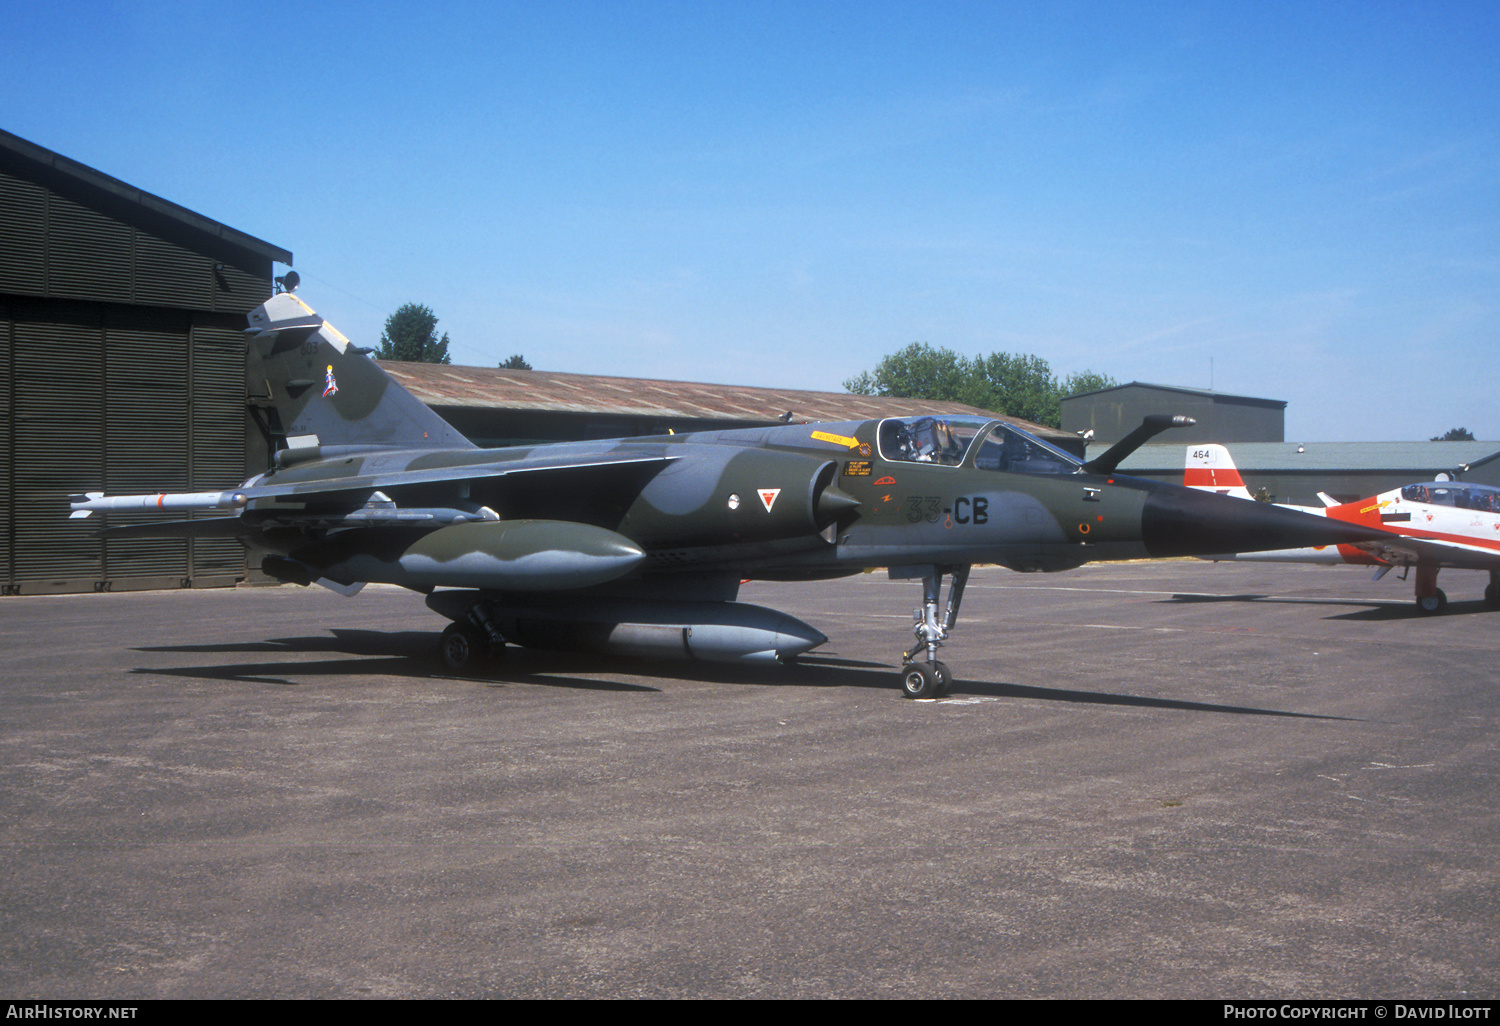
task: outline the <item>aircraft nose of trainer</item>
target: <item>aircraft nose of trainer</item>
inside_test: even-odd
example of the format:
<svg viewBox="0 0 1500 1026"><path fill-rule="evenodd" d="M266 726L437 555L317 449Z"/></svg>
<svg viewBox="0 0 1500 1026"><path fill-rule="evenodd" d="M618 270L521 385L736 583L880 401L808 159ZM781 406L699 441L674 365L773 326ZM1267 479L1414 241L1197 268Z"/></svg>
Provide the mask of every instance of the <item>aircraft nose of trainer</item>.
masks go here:
<svg viewBox="0 0 1500 1026"><path fill-rule="evenodd" d="M1286 509L1274 505L1163 484L1149 491L1142 512L1142 540L1149 554L1156 558L1260 551L1357 543L1386 537L1383 531Z"/></svg>

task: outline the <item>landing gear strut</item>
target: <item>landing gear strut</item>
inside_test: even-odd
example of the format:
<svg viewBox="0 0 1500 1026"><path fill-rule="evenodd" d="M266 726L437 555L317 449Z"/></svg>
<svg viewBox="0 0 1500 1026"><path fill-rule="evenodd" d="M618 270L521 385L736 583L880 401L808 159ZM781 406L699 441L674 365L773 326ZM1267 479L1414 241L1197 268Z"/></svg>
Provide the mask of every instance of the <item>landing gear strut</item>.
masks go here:
<svg viewBox="0 0 1500 1026"><path fill-rule="evenodd" d="M456 673L474 673L486 662L497 659L503 655L505 640L481 603L471 608L466 618L452 622L442 633L439 644L439 652L442 663L450 671Z"/></svg>
<svg viewBox="0 0 1500 1026"><path fill-rule="evenodd" d="M1429 615L1442 612L1448 603L1445 593L1437 587L1438 566L1419 562L1416 567L1415 600L1420 613Z"/></svg>
<svg viewBox="0 0 1500 1026"><path fill-rule="evenodd" d="M923 607L914 611L914 633L917 643L903 655L901 685L904 696L913 699L935 698L947 694L952 682L952 674L947 665L936 659L937 650L948 637L956 622L963 594L970 572L970 565L954 567L930 566L918 568L918 572L902 574L894 567L890 576L921 576L923 583ZM938 611L942 588L942 579L945 574L952 575L946 604L940 621ZM919 654L925 654L925 661L915 661Z"/></svg>

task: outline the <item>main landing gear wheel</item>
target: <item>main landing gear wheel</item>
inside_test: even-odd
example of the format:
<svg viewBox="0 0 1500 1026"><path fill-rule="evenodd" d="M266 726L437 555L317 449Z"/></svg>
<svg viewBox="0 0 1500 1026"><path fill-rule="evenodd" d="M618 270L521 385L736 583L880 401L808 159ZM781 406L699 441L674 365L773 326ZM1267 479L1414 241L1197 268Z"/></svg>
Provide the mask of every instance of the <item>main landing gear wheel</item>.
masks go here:
<svg viewBox="0 0 1500 1026"><path fill-rule="evenodd" d="M1447 599L1445 594L1441 589L1437 589L1434 595L1416 597L1416 604L1420 613L1430 615L1440 613L1444 610L1447 604ZM1486 595L1488 600L1488 588Z"/></svg>
<svg viewBox="0 0 1500 1026"><path fill-rule="evenodd" d="M476 627L466 622L454 622L449 624L442 633L439 648L441 660L447 670L457 673L473 673L490 656L491 644L489 638Z"/></svg>
<svg viewBox="0 0 1500 1026"><path fill-rule="evenodd" d="M1492 609L1496 608L1500 608L1500 584L1492 583L1486 586L1484 593L1484 600L1487 607Z"/></svg>

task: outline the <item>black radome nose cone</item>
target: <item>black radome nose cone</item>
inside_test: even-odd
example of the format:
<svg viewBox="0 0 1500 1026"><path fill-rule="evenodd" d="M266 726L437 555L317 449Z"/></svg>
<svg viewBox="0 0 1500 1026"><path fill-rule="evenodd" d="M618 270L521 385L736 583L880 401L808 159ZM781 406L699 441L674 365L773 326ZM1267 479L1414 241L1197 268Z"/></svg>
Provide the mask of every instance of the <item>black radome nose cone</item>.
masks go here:
<svg viewBox="0 0 1500 1026"><path fill-rule="evenodd" d="M1173 486L1162 486L1149 491L1142 513L1142 538L1151 557L1210 555L1346 544L1380 539L1385 533L1374 529L1282 508L1269 504Z"/></svg>

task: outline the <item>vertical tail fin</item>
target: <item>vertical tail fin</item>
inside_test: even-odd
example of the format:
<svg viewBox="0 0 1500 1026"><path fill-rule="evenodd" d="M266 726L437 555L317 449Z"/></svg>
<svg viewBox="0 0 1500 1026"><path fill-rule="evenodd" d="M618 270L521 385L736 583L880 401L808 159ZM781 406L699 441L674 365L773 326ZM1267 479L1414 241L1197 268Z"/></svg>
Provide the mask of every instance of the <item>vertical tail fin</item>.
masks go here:
<svg viewBox="0 0 1500 1026"><path fill-rule="evenodd" d="M468 440L388 376L364 349L359 349L293 293L283 291L249 313L249 359L252 400L258 398L271 414L266 428L273 436L282 435L291 449L338 447L344 451L368 448L433 449L475 448Z"/></svg>
<svg viewBox="0 0 1500 1026"><path fill-rule="evenodd" d="M1252 498L1226 447L1216 444L1199 444L1186 447L1183 485L1187 487L1247 499Z"/></svg>

